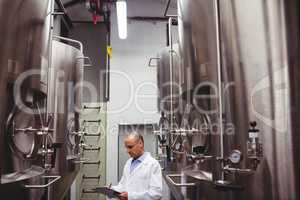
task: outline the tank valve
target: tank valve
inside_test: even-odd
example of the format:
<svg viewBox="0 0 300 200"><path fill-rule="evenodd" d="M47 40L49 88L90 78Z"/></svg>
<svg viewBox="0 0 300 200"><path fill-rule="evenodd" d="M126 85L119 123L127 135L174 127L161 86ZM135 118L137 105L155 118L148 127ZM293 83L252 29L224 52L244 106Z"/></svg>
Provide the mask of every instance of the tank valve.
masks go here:
<svg viewBox="0 0 300 200"><path fill-rule="evenodd" d="M249 134L249 135L247 143L247 158L251 169L256 170L257 167L260 161L261 157L263 157L263 147L261 143L259 141L259 136L258 138L259 133L259 129L256 128L257 124L254 120L253 122L250 122L250 126L251 126L248 132Z"/></svg>
<svg viewBox="0 0 300 200"><path fill-rule="evenodd" d="M53 160L52 162L54 151L54 149L47 147L49 148L45 148L44 146L38 150L38 154L42 156L43 158L43 165L44 169L49 170L53 167L52 164Z"/></svg>
<svg viewBox="0 0 300 200"><path fill-rule="evenodd" d="M249 132L248 130L249 135L247 143L247 153L246 158L249 165L249 167L247 168L240 168L239 165L243 159L243 155L241 151L236 149L232 151L228 157L229 158L218 158L217 156L217 160L223 163L223 165L222 169L224 172L237 174L235 173L253 173L257 168L260 161L263 156L263 147L261 143L260 144L258 135L259 131L260 130L256 128L257 124L254 120L253 122L250 122L250 127Z"/></svg>

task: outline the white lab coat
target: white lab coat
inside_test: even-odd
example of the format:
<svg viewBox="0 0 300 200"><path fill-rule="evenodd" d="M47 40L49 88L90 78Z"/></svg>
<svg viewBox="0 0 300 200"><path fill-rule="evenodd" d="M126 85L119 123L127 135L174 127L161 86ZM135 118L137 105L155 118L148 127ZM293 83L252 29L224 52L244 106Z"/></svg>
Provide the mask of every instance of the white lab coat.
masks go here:
<svg viewBox="0 0 300 200"><path fill-rule="evenodd" d="M123 174L121 179L118 185L111 187L115 190L121 192L128 192L128 200L157 200L161 199L162 195L162 178L161 167L157 160L156 160L146 151L146 155L143 161L130 173L130 166L132 161L131 157L126 163L123 170Z"/></svg>

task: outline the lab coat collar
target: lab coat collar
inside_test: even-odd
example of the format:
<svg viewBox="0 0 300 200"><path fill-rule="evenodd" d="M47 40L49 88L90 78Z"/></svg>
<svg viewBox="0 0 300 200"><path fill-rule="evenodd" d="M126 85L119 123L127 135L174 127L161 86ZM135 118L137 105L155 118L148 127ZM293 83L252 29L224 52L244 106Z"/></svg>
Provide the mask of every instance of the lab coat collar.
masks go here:
<svg viewBox="0 0 300 200"><path fill-rule="evenodd" d="M140 162L143 162L145 158L146 158L148 154L147 153L149 152L144 152L143 154L136 159L137 160ZM132 161L133 161L133 160L132 159Z"/></svg>
<svg viewBox="0 0 300 200"><path fill-rule="evenodd" d="M147 162L150 157L150 153L148 152L143 152L145 153L141 156L143 156L140 160L140 157L137 159L141 161L141 163L134 169L133 170L131 173L129 171L130 177L134 176L134 175L139 169L140 168L142 167L140 166L147 165L148 165L148 162ZM132 158L131 160L130 164L132 162Z"/></svg>

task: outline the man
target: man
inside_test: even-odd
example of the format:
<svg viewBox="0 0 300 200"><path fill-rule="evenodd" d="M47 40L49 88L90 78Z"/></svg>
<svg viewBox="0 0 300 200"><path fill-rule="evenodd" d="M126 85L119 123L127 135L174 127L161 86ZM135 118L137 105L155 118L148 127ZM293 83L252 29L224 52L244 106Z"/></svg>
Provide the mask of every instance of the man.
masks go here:
<svg viewBox="0 0 300 200"><path fill-rule="evenodd" d="M118 196L122 200L156 200L161 199L162 193L162 177L161 168L157 160L154 159L148 152L144 152L144 141L142 135L135 132L130 134L125 138L124 143L128 153L131 157L126 163L123 171L123 175L118 185L111 187L115 190L122 193Z"/></svg>

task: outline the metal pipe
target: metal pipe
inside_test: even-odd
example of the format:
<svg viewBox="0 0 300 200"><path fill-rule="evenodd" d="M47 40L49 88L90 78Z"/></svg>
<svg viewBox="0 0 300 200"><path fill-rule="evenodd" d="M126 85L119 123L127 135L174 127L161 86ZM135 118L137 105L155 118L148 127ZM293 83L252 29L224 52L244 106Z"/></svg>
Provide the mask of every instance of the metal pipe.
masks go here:
<svg viewBox="0 0 300 200"><path fill-rule="evenodd" d="M224 158L224 150L223 125L223 110L222 91L222 71L221 54L221 50L220 23L220 11L219 0L214 0L215 16L216 39L217 55L217 65L218 81L218 85L219 91L218 89L219 101L218 100L219 108L219 114L220 142L220 153L222 158ZM224 173L222 170L221 175L221 179L224 180ZM223 170L224 165L221 161L221 167Z"/></svg>
<svg viewBox="0 0 300 200"><path fill-rule="evenodd" d="M73 28L73 24L72 21L68 15L64 5L61 1L62 0L55 0L56 3L61 11L64 13L63 18L64 21L69 27Z"/></svg>
<svg viewBox="0 0 300 200"><path fill-rule="evenodd" d="M235 168L230 167L227 165L222 169L225 171L231 172L234 173L244 173L248 174L253 173L253 170L249 169L245 169Z"/></svg>
<svg viewBox="0 0 300 200"><path fill-rule="evenodd" d="M183 177L183 175L179 174L168 174L170 175L166 175L166 178L172 185L182 187L187 187L196 186L196 183L177 183L173 181L171 177Z"/></svg>
<svg viewBox="0 0 300 200"><path fill-rule="evenodd" d="M106 66L105 79L105 100L108 101L109 101L109 89L110 77L109 73L110 69L110 57L108 53L107 52L106 60L107 58L106 62ZM110 46L111 44L111 39L110 30L108 29L107 33L106 37L107 35L106 41L107 39L107 46ZM110 16L107 17L110 19Z"/></svg>
<svg viewBox="0 0 300 200"><path fill-rule="evenodd" d="M56 3L61 10L66 14L67 12L64 5L61 1L62 0L55 0Z"/></svg>
<svg viewBox="0 0 300 200"><path fill-rule="evenodd" d="M170 17L168 22L169 32L169 38L170 54L170 69L169 67L170 73L170 119L170 126L172 130L173 128L173 114L174 116L173 109L173 54L173 50L172 33L172 17Z"/></svg>
<svg viewBox="0 0 300 200"><path fill-rule="evenodd" d="M61 40L75 43L79 45L79 49L82 54L83 54L83 45L80 41L64 37L55 35L53 35L52 38L55 39L60 39Z"/></svg>
<svg viewBox="0 0 300 200"><path fill-rule="evenodd" d="M169 64L170 64L169 68L170 74L170 132L174 127L174 123L173 102L173 58L172 54L173 50L172 33L172 17L170 17L168 21L168 28L169 34L168 34L170 50L170 59ZM170 135L169 140L169 144L171 145L173 141L172 137L174 136Z"/></svg>
<svg viewBox="0 0 300 200"><path fill-rule="evenodd" d="M61 176L43 176L42 178L46 179L49 178L53 178L53 180L46 184L42 185L24 185L25 188L32 189L42 188L46 188L50 187L50 186L61 178Z"/></svg>
<svg viewBox="0 0 300 200"><path fill-rule="evenodd" d="M52 13L54 13L54 0L51 0L50 5L50 14L46 17L50 17L50 29L49 36L50 40L49 45L49 50L48 67L48 71L50 75L47 76L47 86L48 84L47 90L47 94L50 94L51 88L48 86L52 85L50 83L51 79L51 75L52 59L52 50L53 46L52 43L53 33L54 21L53 23L54 17ZM50 117L49 114L48 106L47 107L46 118L48 122L48 118ZM48 105L48 97L46 100L47 104Z"/></svg>
<svg viewBox="0 0 300 200"><path fill-rule="evenodd" d="M169 39L170 41L169 36L169 23L170 22L166 23L166 46L169 46L169 42L170 44Z"/></svg>
<svg viewBox="0 0 300 200"><path fill-rule="evenodd" d="M131 16L133 17L128 17L128 20L141 21L156 22L167 22L168 20L168 18L166 17L157 17L141 16Z"/></svg>
<svg viewBox="0 0 300 200"><path fill-rule="evenodd" d="M168 0L167 5L164 12L164 15L166 18L167 14L170 4L171 0Z"/></svg>

